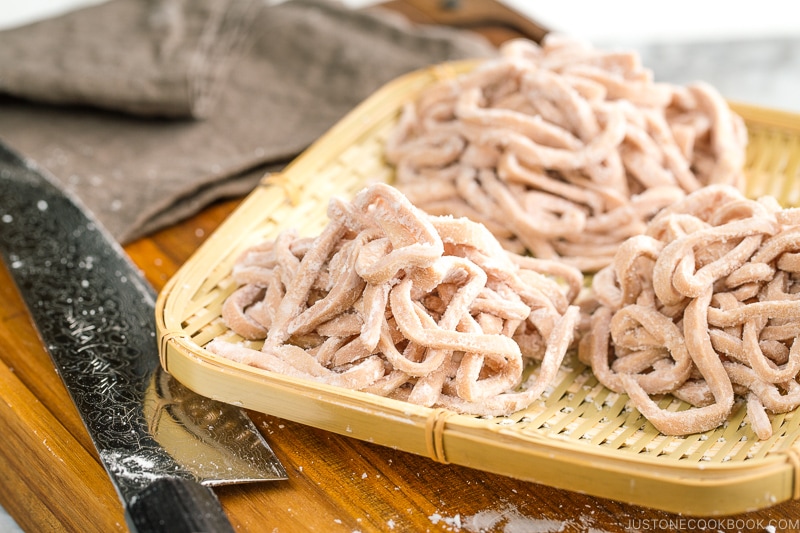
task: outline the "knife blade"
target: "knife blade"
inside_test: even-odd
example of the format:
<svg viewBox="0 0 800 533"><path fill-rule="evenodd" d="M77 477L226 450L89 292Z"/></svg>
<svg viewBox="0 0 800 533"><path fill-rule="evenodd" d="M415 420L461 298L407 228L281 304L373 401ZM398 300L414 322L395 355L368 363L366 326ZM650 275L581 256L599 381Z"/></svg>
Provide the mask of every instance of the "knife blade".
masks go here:
<svg viewBox="0 0 800 533"><path fill-rule="evenodd" d="M211 487L220 484L286 479L286 472L256 427L241 409L197 395L160 369L155 324L155 292L121 247L92 215L47 173L0 142L0 252L46 348L75 405L124 506L128 528L139 533L165 531L173 532L234 531Z"/></svg>

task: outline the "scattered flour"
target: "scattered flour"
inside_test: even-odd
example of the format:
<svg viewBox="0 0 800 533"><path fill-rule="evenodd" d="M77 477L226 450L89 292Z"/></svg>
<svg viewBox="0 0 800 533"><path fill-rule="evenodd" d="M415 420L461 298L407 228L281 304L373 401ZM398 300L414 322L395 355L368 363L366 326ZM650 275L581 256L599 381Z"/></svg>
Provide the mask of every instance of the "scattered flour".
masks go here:
<svg viewBox="0 0 800 533"><path fill-rule="evenodd" d="M465 531L471 533L483 533L491 531L501 531L505 533L558 533L566 530L568 526L574 526L579 522L540 518L534 518L523 515L515 506L510 505L496 510L492 509L479 512L471 516L462 516L458 513L453 517L445 517L438 513L432 514L429 518L434 525L442 523L449 526L448 530L455 532ZM579 521L581 527L586 528L593 533L608 533L603 530L589 527L593 520L588 517L581 517Z"/></svg>

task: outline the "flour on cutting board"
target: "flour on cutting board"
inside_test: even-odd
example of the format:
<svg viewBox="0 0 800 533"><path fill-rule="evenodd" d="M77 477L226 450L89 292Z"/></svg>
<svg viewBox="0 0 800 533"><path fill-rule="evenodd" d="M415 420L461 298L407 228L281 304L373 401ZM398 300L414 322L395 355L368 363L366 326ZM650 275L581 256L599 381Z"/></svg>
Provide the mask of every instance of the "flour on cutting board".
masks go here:
<svg viewBox="0 0 800 533"><path fill-rule="evenodd" d="M524 515L513 505L508 505L499 509L488 509L469 516L456 515L451 517L444 516L438 513L432 514L429 518L434 525L445 525L448 531L458 532L463 531L471 533L478 533L490 531L501 531L505 533L556 533L564 531L570 526L580 525L584 531L590 531L594 533L608 533L603 530L590 527L593 520L589 517L583 516L575 520L561 520L529 517Z"/></svg>

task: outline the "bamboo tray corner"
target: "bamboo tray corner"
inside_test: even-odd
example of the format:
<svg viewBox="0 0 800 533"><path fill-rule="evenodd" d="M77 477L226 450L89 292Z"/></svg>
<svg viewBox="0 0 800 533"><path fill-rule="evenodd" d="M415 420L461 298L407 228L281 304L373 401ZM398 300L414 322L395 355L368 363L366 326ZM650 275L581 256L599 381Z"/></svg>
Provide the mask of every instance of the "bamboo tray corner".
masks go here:
<svg viewBox="0 0 800 533"><path fill-rule="evenodd" d="M613 393L598 383L591 371L572 357L563 366L554 385L539 402L509 417L491 418L472 417L275 374L219 358L202 348L210 339L227 332L220 318L222 300L236 288L229 276L235 259L248 247L291 226L308 235L317 235L326 222L326 206L331 195L350 196L374 180L392 182L392 172L383 161L383 143L403 104L436 80L451 77L474 67L474 61L443 64L403 76L383 87L337 124L279 175L267 176L162 289L155 309L162 366L186 386L208 397L352 437L449 462L574 491L687 515L728 515L766 507L800 496L800 415L796 412L773 416L773 437L760 442L743 421L746 409L739 403L728 423L714 430L684 437L663 436L630 405L626 396ZM750 137L746 167L749 196L773 194L789 206L800 206L800 116L738 104L731 104L747 123ZM687 407L675 401L674 409Z"/></svg>

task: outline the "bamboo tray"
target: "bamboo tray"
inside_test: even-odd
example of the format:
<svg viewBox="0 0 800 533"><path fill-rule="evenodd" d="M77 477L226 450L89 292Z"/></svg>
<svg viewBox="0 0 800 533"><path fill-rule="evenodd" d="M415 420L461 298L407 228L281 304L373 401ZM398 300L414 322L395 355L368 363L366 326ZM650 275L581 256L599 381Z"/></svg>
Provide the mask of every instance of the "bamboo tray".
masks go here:
<svg viewBox="0 0 800 533"><path fill-rule="evenodd" d="M184 384L202 395L348 436L453 463L557 487L672 512L707 516L732 514L762 508L800 496L800 413L773 415L773 437L760 442L744 422L744 405L737 404L728 425L707 432L683 437L663 436L619 395L603 387L575 357L567 359L553 387L534 405L507 418L477 418L279 375L220 358L202 348L209 340L227 331L220 318L221 301L236 288L229 276L234 261L244 249L291 226L306 235L317 235L325 224L328 199L333 195L351 196L372 180L392 181L392 172L382 160L383 143L403 104L435 80L451 77L475 66L472 62L444 64L401 77L382 88L329 131L279 175L267 176L166 285L158 299L156 313L162 366ZM742 105L731 104L746 120L751 138L747 160L748 195L774 194L787 206L800 206L800 116ZM674 400L671 409L688 407Z"/></svg>

